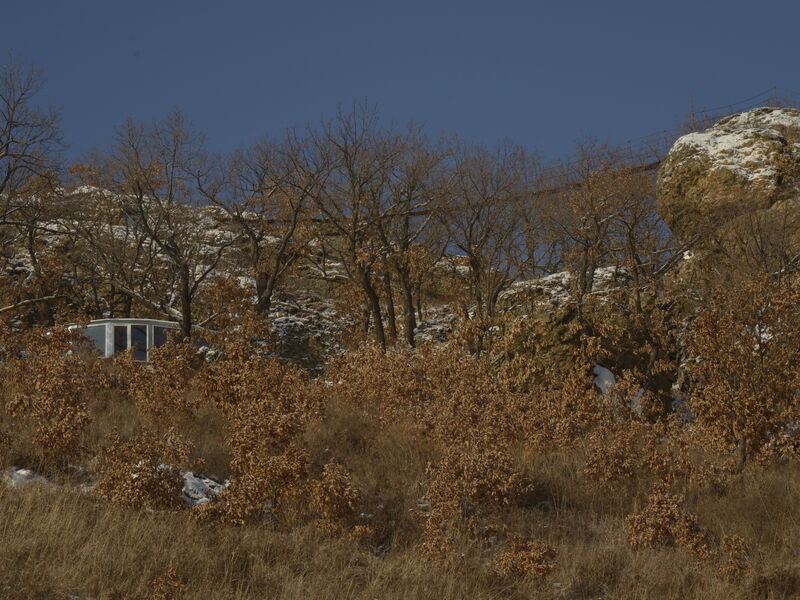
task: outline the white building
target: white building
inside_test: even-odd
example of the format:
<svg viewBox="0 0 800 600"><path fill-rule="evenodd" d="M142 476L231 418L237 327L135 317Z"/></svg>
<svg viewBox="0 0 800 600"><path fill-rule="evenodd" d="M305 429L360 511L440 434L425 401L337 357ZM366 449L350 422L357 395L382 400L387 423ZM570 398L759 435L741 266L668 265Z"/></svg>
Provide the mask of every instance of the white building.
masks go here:
<svg viewBox="0 0 800 600"><path fill-rule="evenodd" d="M119 352L123 352L132 348L134 360L145 361L149 360L149 352L151 348L160 346L166 343L169 331L176 332L179 328L179 324L175 322L152 319L118 318L92 320L81 332L85 336L89 339L102 357L107 358ZM72 325L71 329L78 326Z"/></svg>

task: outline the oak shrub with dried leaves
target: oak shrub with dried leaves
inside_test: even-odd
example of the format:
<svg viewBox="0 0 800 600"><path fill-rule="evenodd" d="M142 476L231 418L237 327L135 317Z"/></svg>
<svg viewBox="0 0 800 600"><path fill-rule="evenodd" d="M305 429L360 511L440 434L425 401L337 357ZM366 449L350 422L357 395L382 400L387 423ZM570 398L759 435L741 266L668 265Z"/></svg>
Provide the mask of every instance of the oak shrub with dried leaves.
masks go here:
<svg viewBox="0 0 800 600"><path fill-rule="evenodd" d="M6 464L48 465L51 472L68 473L73 466L87 466L94 480L94 496L128 507L188 512L206 527L268 528L288 535L303 531L353 543L380 556L394 548L409 548L437 564L477 561L505 582L542 581L567 576L560 571L569 541L545 526L574 503L615 522L632 552L677 551L722 582L745 583L760 576L752 542L737 531L722 530L690 508L697 497L715 498L740 485L742 477L795 459L797 441L791 425L799 420L796 390L800 355L800 287L788 280L755 280L732 290L719 290L687 326L683 347L659 325L648 333L651 347L632 349L616 384L604 395L592 384L591 365L625 337L614 327L592 329L558 377L547 377L534 356L515 355L511 369L490 351L470 355L459 342L386 352L368 344L336 357L319 379L264 352L247 339L220 340L218 358L208 362L193 345L173 342L153 353L151 365L136 365L128 356L104 363L76 350L71 335L58 330L3 334L1 369L10 385L3 390L0 447ZM180 501L180 470L214 465L230 485L204 506L189 508ZM675 382L682 368L684 412L665 410L662 377L671 363ZM156 587L161 598L180 593L179 575L168 571ZM570 465L572 472L559 471L561 489L555 488L547 465Z"/></svg>

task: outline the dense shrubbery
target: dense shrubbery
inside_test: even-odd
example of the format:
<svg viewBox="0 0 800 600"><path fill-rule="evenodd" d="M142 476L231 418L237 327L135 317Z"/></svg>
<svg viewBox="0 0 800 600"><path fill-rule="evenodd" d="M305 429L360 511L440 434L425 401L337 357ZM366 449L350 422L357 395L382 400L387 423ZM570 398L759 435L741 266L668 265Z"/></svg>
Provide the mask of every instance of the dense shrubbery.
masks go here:
<svg viewBox="0 0 800 600"><path fill-rule="evenodd" d="M495 362L491 345L481 354L463 353L458 339L450 344L387 352L369 345L339 356L319 379L250 347L246 341L220 342L220 357L208 363L191 344L171 343L154 354L152 366L137 365L126 356L104 363L76 351L69 336L56 330L4 335L2 370L7 382L2 399L2 446L5 463L33 467L68 482L84 466L94 479L93 496L127 507L190 512L196 527L262 529L293 536L309 531L379 557L411 552L444 569L478 568L487 586L546 591L548 582L590 590L588 578L611 594L622 567L607 566L616 576L569 571L582 535L562 518L616 523L613 543L606 540L587 561L602 561L610 546L636 557L648 552L671 552L676 565L689 560L707 586L762 585L776 563L758 545L746 515L722 527L709 508L795 457L798 402L795 381L800 353L797 284L760 278L733 291L719 291L681 337L655 332L650 338L678 369L677 354L684 352L681 410L665 412L658 382L633 365L604 396L592 385L591 362L609 343L619 343L613 332L593 331L558 377L541 377L536 356L516 355L512 371ZM193 509L181 505L179 469L211 467L231 484L211 502ZM183 590L179 574L164 569L157 590Z"/></svg>

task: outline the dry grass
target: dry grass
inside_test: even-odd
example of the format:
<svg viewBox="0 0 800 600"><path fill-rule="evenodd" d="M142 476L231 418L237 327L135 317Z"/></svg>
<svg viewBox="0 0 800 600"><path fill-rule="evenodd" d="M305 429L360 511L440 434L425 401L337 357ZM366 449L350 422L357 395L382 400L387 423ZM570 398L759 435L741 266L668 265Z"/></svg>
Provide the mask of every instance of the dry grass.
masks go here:
<svg viewBox="0 0 800 600"><path fill-rule="evenodd" d="M558 549L555 569L544 581L535 578L508 580L494 574L488 559L492 541L464 542L462 558L432 561L411 544L398 539L382 550L345 538L332 538L310 525L287 531L265 522L240 528L214 523L200 525L186 512L158 512L119 508L77 492L66 492L32 485L21 490L0 489L0 592L3 598L57 598L72 594L85 599L148 598L152 591L150 582L172 568L185 586L185 598L245 599L256 598L541 598L613 598L622 600L652 598L703 598L718 599L795 598L800 592L800 559L796 542L800 535L796 508L800 502L800 475L791 464L755 472L731 482L727 490L697 490L687 500L688 508L697 514L701 524L718 535L736 533L748 540L754 573L736 585L720 579L713 564L698 563L687 553L674 548L633 550L626 541L624 515L642 499L585 491L592 485L568 470L573 457L567 454L547 465L530 465L542 468L541 493L533 507L519 507L507 515L508 521Z"/></svg>
<svg viewBox="0 0 800 600"><path fill-rule="evenodd" d="M0 491L0 588L5 599L35 597L34 592L73 593L82 598L146 598L151 593L149 582L171 568L186 582L186 596L220 599L271 598L434 598L463 597L490 598L497 592L490 583L476 574L446 566L434 569L407 550L379 558L350 541L327 538L312 527L298 529L287 535L265 525L251 525L245 530L218 524L201 527L186 514L126 510L97 502L77 493L55 493L51 490L31 487L21 491Z"/></svg>

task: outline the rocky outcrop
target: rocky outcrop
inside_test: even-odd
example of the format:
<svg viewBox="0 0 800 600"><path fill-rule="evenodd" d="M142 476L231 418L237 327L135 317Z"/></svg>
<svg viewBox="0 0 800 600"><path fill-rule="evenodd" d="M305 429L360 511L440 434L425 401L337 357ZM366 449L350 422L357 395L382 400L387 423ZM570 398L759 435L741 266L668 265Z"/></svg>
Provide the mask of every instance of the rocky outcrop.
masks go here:
<svg viewBox="0 0 800 600"><path fill-rule="evenodd" d="M518 356L535 360L537 367L550 378L569 372L576 363L582 359L582 338L587 332L584 324L579 317L574 290L575 286L574 275L566 271L538 278L516 282L501 294L498 303L501 324L496 331L500 340L495 346L495 362L511 361ZM584 316L591 318L596 313L608 312L610 299L624 290L629 278L624 269L613 267L605 267L595 270L592 289L584 299Z"/></svg>
<svg viewBox="0 0 800 600"><path fill-rule="evenodd" d="M760 220L785 220L787 210L795 211L800 193L800 110L784 108L759 108L747 112L728 116L705 131L686 135L676 141L658 173L658 211L680 241L698 239L701 245L710 238L724 238L732 224L757 215Z"/></svg>
<svg viewBox="0 0 800 600"><path fill-rule="evenodd" d="M569 271L562 271L547 276L514 282L511 286L502 292L499 297L498 308L502 311L514 310L519 312L521 306L526 316L531 313L544 314L551 314L572 305L574 301L572 290L574 286L574 277ZM591 295L602 296L615 289L628 280L629 276L623 268L610 266L597 268L593 274Z"/></svg>

